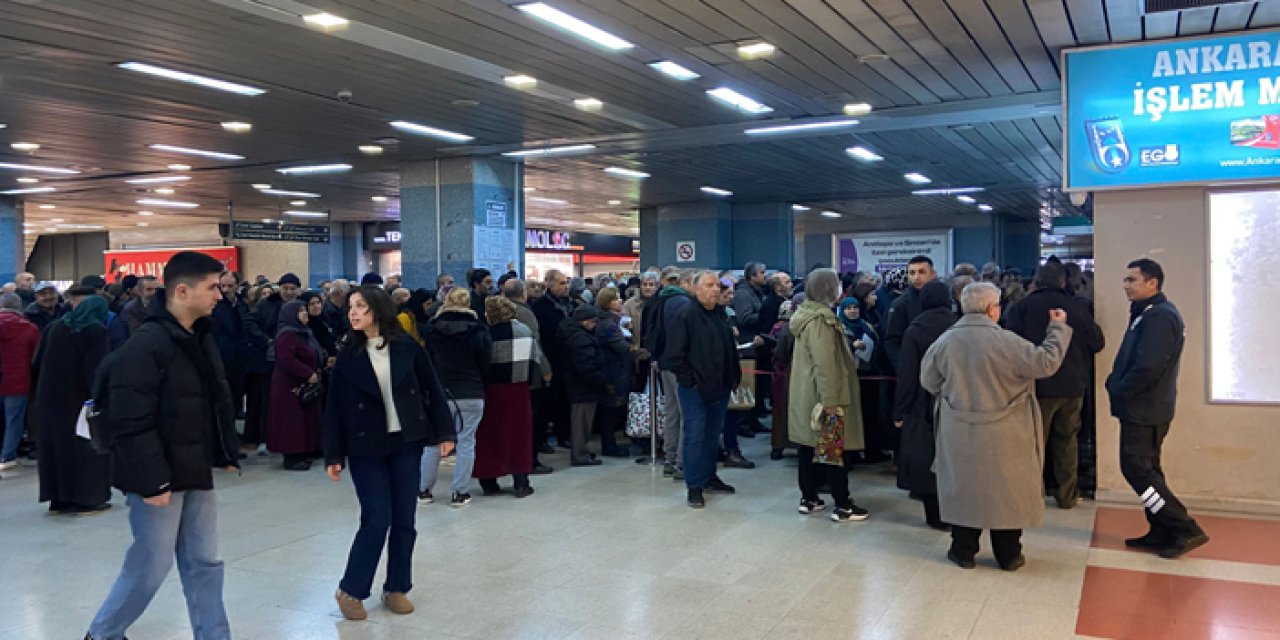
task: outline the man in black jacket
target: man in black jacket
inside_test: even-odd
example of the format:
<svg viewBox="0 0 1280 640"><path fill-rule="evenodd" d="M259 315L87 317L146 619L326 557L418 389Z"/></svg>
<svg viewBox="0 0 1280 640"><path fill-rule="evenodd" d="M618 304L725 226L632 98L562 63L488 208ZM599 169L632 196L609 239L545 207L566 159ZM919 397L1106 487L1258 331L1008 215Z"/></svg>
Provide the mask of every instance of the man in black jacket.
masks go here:
<svg viewBox="0 0 1280 640"><path fill-rule="evenodd" d="M223 564L217 557L216 511L211 466L238 469L234 419L225 375L208 319L220 298L219 277L224 268L220 261L198 252L181 252L173 256L163 271L167 292L158 294L150 317L119 350L123 352L108 372L107 432L113 437L114 485L126 494L134 541L125 556L122 572L92 623L86 638L120 638L144 611L165 580L176 553L195 638L228 639L232 636L222 600Z"/></svg>
<svg viewBox="0 0 1280 640"><path fill-rule="evenodd" d="M1180 358L1185 340L1185 325L1177 309L1162 293L1164 274L1159 263L1144 258L1129 263L1123 287L1131 305L1129 326L1106 384L1110 396L1112 413L1121 422L1120 465L1125 479L1141 497L1150 529L1144 536L1125 540L1128 547L1157 550L1161 558L1176 558L1206 543L1209 539L1167 485L1160 461L1162 445L1174 416Z"/></svg>
<svg viewBox="0 0 1280 640"><path fill-rule="evenodd" d="M247 303L239 295L237 289L239 284L234 273L227 271L220 276L219 285L221 296L212 315L213 331L229 384L233 406L238 417L242 415L245 392L244 384L248 365L255 357L262 357L267 348L268 340L259 327L250 317Z"/></svg>
<svg viewBox="0 0 1280 640"><path fill-rule="evenodd" d="M564 273L553 269L546 272L545 278L546 292L530 304L541 330L539 336L543 352L550 361L553 371L562 372L566 363L564 351L560 348L556 333L562 322L570 317L576 305L568 298L568 278ZM570 407L565 391L563 376L557 375L552 378L549 386L533 392L534 432L535 446L543 453L553 455L554 451L547 443L549 423L555 422L555 436L562 447L568 447L570 438Z"/></svg>
<svg viewBox="0 0 1280 640"><path fill-rule="evenodd" d="M594 466L603 463L587 450L586 440L593 427L599 397L604 390L605 378L601 365L594 333L598 322L598 312L589 305L583 305L574 311L571 318L561 322L558 329L560 350L564 355L565 365L557 370L563 373L564 386L571 405L571 466Z"/></svg>
<svg viewBox="0 0 1280 640"><path fill-rule="evenodd" d="M1090 380L1091 360L1103 347L1101 332L1087 308L1066 291L1065 269L1060 262L1050 261L1036 270L1033 293L1009 307L1002 319L1005 328L1036 344L1042 343L1047 335L1050 310L1061 309L1067 312L1068 324L1073 330L1073 338L1057 374L1036 381L1036 392L1042 415L1049 467L1052 481L1049 485L1060 508L1070 509L1079 502L1077 488L1078 454L1077 437L1081 424L1081 412Z"/></svg>
<svg viewBox="0 0 1280 640"><path fill-rule="evenodd" d="M895 300L888 314L885 332L884 347L891 367L896 371L903 337L912 320L921 313L922 309L919 299L919 292L926 283L938 278L932 261L929 257L921 255L910 259L907 271L909 286L903 294Z"/></svg>
<svg viewBox="0 0 1280 640"><path fill-rule="evenodd" d="M667 336L664 354L678 382L677 392L682 415L683 459L688 504L692 509L705 507L704 491L733 494L735 489L721 480L716 473L719 435L723 429L730 394L741 382L741 374L732 329L720 302L720 289L718 277L713 271L704 271L693 281L697 304L688 304L666 328Z"/></svg>

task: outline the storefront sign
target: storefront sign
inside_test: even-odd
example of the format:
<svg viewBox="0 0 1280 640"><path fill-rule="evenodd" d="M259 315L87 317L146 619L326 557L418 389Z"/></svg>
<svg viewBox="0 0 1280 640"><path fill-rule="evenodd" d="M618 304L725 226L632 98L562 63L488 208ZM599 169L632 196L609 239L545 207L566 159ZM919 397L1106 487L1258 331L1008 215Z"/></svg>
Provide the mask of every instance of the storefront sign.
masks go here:
<svg viewBox="0 0 1280 640"><path fill-rule="evenodd" d="M300 225L281 223L268 223L244 221L231 221L231 237L237 239L315 243L330 243L330 227L326 225Z"/></svg>
<svg viewBox="0 0 1280 640"><path fill-rule="evenodd" d="M921 230L894 232L873 232L833 235L833 262L840 273L865 272L884 273L895 268L906 268L912 256L923 255L933 260L936 271L945 272L952 267L952 232L948 230Z"/></svg>
<svg viewBox="0 0 1280 640"><path fill-rule="evenodd" d="M1063 51L1066 158L1065 189L1092 190L1177 184L1258 181L1280 179L1280 31L1271 30L1219 36Z"/></svg>
<svg viewBox="0 0 1280 640"><path fill-rule="evenodd" d="M554 231L543 229L527 229L525 235L525 250L554 250L565 251L572 250L571 232Z"/></svg>
<svg viewBox="0 0 1280 640"><path fill-rule="evenodd" d="M399 250L401 246L402 236L399 222L385 222L381 223L368 223L364 225L365 249L372 251L386 251Z"/></svg>
<svg viewBox="0 0 1280 640"><path fill-rule="evenodd" d="M104 278L110 283L120 283L126 275L143 276L154 276L162 279L164 267L172 256L183 251L194 251L208 255L221 261L227 271L239 271L239 249L235 247L212 247L206 248L104 251Z"/></svg>

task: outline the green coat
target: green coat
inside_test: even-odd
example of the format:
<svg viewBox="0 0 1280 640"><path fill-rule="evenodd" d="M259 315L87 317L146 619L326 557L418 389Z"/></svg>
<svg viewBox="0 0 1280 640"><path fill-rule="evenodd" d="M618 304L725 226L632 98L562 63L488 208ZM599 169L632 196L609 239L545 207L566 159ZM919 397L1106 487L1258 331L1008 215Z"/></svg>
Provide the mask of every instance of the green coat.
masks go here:
<svg viewBox="0 0 1280 640"><path fill-rule="evenodd" d="M840 323L832 310L817 303L805 301L794 314L789 325L795 339L789 387L788 431L790 440L801 446L815 446L818 434L813 429L813 410L816 405L842 407L844 414L844 449L849 450L860 450L865 448L857 367Z"/></svg>

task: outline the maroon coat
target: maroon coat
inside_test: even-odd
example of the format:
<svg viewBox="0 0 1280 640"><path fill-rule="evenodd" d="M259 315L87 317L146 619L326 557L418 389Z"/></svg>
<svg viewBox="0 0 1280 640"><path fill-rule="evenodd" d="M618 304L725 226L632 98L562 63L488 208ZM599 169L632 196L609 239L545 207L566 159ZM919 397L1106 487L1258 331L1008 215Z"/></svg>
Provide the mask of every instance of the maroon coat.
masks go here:
<svg viewBox="0 0 1280 640"><path fill-rule="evenodd" d="M276 356L274 372L272 376L267 417L267 442L269 451L287 454L298 454L321 451L322 402L317 401L307 405L302 404L292 391L312 376L321 367L321 355L313 349L303 335L293 331L281 331L274 344Z"/></svg>
<svg viewBox="0 0 1280 640"><path fill-rule="evenodd" d="M8 312L0 312L0 396L24 396L29 393L31 385L31 373L33 357L41 336L40 330L20 313Z"/></svg>

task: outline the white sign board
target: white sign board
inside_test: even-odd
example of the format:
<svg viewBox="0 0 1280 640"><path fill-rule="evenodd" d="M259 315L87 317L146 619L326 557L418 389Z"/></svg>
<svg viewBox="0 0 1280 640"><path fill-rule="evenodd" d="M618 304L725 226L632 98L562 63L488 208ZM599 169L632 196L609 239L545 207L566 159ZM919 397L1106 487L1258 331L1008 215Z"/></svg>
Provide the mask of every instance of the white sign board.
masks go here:
<svg viewBox="0 0 1280 640"><path fill-rule="evenodd" d="M871 272L883 274L894 268L905 268L912 257L922 255L932 259L936 270L941 273L949 272L953 266L952 233L950 229L914 230L890 232L871 232L840 234L833 235L832 243L833 263L838 272Z"/></svg>
<svg viewBox="0 0 1280 640"><path fill-rule="evenodd" d="M696 241L678 241L676 244L676 262L688 263L696 261Z"/></svg>

